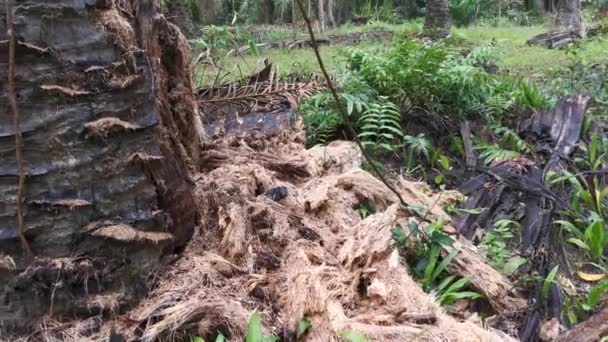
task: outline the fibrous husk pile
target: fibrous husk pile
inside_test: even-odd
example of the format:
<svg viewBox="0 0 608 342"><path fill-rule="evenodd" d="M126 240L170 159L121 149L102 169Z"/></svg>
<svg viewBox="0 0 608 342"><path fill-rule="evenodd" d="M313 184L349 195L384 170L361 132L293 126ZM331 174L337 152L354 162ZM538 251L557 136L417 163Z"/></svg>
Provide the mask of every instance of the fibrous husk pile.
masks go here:
<svg viewBox="0 0 608 342"><path fill-rule="evenodd" d="M268 333L276 334L284 341L295 340L296 325L305 316L313 323L305 341L337 341L339 331L354 330L374 341L496 341L511 340L505 333L483 328L476 314L469 315L469 320L460 321L444 312L432 294L426 294L404 265L402 258L393 247L391 232L397 225L406 225L409 220L421 220L398 203L397 197L372 175L361 169L362 157L355 143L340 141L306 150L302 131L297 125L265 139L266 143L256 148L245 138L225 137L207 146L201 158L204 171L195 178L198 197L202 202L204 224L178 260L167 267L151 297L128 314L128 320L118 320L119 331L147 342L192 334L211 339L220 332L232 341L242 340L246 333L247 320L255 309L261 313ZM493 306L502 313L521 311L524 305L505 279L486 264L465 241L457 241L456 246L462 251L454 262L453 272L470 277L474 287L489 298ZM428 219L448 218L441 208L442 195L429 192L423 184L401 180L395 183L407 203L429 207ZM374 209L374 214L362 220L358 209L362 203Z"/></svg>

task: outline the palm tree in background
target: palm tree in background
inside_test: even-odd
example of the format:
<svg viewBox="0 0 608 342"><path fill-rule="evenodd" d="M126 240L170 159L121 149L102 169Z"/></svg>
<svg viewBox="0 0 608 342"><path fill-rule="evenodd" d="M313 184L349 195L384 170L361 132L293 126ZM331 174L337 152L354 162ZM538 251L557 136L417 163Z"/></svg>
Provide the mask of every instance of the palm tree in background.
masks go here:
<svg viewBox="0 0 608 342"><path fill-rule="evenodd" d="M437 38L443 38L448 36L450 32L451 22L451 13L450 15L448 0L427 0L426 4L425 31L430 35Z"/></svg>

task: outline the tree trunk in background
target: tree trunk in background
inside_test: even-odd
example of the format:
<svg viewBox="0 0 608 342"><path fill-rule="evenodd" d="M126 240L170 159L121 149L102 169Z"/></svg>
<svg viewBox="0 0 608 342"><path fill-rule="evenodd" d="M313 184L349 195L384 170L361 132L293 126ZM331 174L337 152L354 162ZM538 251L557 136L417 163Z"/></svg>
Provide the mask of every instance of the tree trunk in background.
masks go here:
<svg viewBox="0 0 608 342"><path fill-rule="evenodd" d="M22 126L26 181L24 201L25 235L36 258L30 265L19 246L15 211L17 175L14 138L16 133L7 103L7 67L8 43L0 45L0 208L0 340L5 340L10 332L29 332L37 326L44 315L60 318L111 314L122 311L147 293L153 274L163 261L164 256L187 243L200 219L191 176L197 169L200 156L202 127L193 93L189 69L191 59L189 45L177 28L157 14L154 0L121 1L120 10L113 1L29 0L16 2L13 21L16 38L16 91ZM7 40L5 1L0 1L0 41Z"/></svg>
<svg viewBox="0 0 608 342"><path fill-rule="evenodd" d="M336 22L333 10L334 10L334 0L304 0L303 3L309 17L313 25L314 32L320 32L333 26ZM294 2L292 17L293 23L300 26L304 26L304 21L298 6ZM301 0L293 0L297 2Z"/></svg>
<svg viewBox="0 0 608 342"><path fill-rule="evenodd" d="M186 0L168 0L167 3L167 13L169 21L170 21L179 27L182 32L188 37L192 37L195 32L195 28L193 24L191 12L186 3Z"/></svg>
<svg viewBox="0 0 608 342"><path fill-rule="evenodd" d="M446 37L450 34L451 21L448 0L427 0L426 7L426 15L424 28L427 33L428 34L434 37L441 38Z"/></svg>
<svg viewBox="0 0 608 342"><path fill-rule="evenodd" d="M584 31L582 23L581 12L581 4L580 0L558 0L557 8L558 14L557 20L560 30L574 32L582 37L584 35Z"/></svg>
<svg viewBox="0 0 608 342"><path fill-rule="evenodd" d="M273 24L274 22L274 5L273 0L260 0L260 2L258 6L258 17L261 23L268 24Z"/></svg>
<svg viewBox="0 0 608 342"><path fill-rule="evenodd" d="M193 2L194 6L192 16L193 21L198 24L203 25L211 25L216 24L216 18L218 14L221 14L222 4L216 0L197 0Z"/></svg>

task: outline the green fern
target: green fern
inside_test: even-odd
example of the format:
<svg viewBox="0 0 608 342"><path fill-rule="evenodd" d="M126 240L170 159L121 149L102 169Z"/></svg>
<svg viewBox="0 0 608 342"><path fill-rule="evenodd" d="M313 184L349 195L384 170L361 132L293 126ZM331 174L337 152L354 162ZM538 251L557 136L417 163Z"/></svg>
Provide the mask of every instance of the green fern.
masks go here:
<svg viewBox="0 0 608 342"><path fill-rule="evenodd" d="M395 104L389 101L387 97L379 97L378 101L369 105L359 120L358 124L360 128L360 132L359 137L362 141L363 145L374 150L382 149L388 151L393 151L397 150L404 137L404 134L401 128L400 122L401 118L398 108Z"/></svg>
<svg viewBox="0 0 608 342"><path fill-rule="evenodd" d="M423 134L420 134L416 136L410 136L408 135L404 136L404 145L407 152L407 158L406 162L407 172L410 173L414 171L414 162L417 157L423 157L427 162L430 160L432 145L429 139Z"/></svg>
<svg viewBox="0 0 608 342"><path fill-rule="evenodd" d="M530 153L532 149L531 148L528 143L524 140L513 130L500 124L494 124L489 126L490 128L498 138L500 146L505 146L514 151L520 153Z"/></svg>
<svg viewBox="0 0 608 342"><path fill-rule="evenodd" d="M490 164L495 161L500 160L508 160L516 158L520 156L520 153L510 150L505 149L497 143L491 144L484 142L478 142L474 148L481 152L479 157L483 160L485 164Z"/></svg>

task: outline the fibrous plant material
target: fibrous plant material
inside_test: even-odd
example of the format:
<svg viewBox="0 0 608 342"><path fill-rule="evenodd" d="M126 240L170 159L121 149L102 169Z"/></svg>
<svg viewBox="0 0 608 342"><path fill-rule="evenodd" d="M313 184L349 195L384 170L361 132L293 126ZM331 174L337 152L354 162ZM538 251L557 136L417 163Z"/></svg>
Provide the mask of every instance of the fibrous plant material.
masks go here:
<svg viewBox="0 0 608 342"><path fill-rule="evenodd" d="M199 90L198 95L198 102L202 113L206 116L225 115L231 112L236 112L241 114L245 114L257 111L269 112L269 111L294 109L304 99L316 92L325 87L323 82L313 78L307 81L306 80L284 81L279 79L278 73L272 72L267 79L256 80L253 82L234 82L226 85Z"/></svg>
<svg viewBox="0 0 608 342"><path fill-rule="evenodd" d="M178 29L157 14L154 0L122 1L55 1L30 0L17 2L12 10L0 7L0 40L15 44L0 44L0 55L7 56L13 50L15 59L0 59L0 79L14 79L13 87L6 88L0 101L0 112L9 113L9 99L16 99L21 121L16 128L9 116L0 116L0 227L1 272L0 339L8 338L6 334L32 332L47 314L57 318L117 313L134 303L149 290L149 274L158 268L164 256L188 241L198 223L198 207L194 198L191 178L200 157L202 126L190 79L190 48ZM25 236L36 258L28 265L26 254L19 247L19 236ZM15 156L14 137L18 140L22 133L22 158ZM23 225L16 218L20 207L22 203ZM18 178L25 179L25 186L15 186ZM12 26L13 38L5 35Z"/></svg>
<svg viewBox="0 0 608 342"><path fill-rule="evenodd" d="M313 326L306 336L306 341L338 341L338 334L345 330L356 330L371 340L400 341L416 338L432 341L439 339L509 341L507 335L484 329L472 322L460 322L444 313L432 296L424 293L421 287L409 274L393 245L391 232L394 227L418 219L400 205L398 198L370 174L360 169L362 155L354 143L340 141L306 151L303 143L294 143L293 138L298 129L297 125L281 134L274 143L263 147L273 155L252 148L246 143L215 141L214 148L202 154L204 162L210 169L196 177L198 191L203 200L205 227L186 250L182 259L172 266L149 301L141 305L133 314L143 326L142 337L147 340L169 336L183 331L212 340L219 331L231 340L242 340L246 330L246 319L255 307L261 313L267 327L284 339L294 334L299 321L305 316ZM469 277L476 288L486 287L484 294L496 296L496 301L505 301L510 293L492 290L501 280L496 272L482 267L483 259L467 249L473 248L464 242L457 245L463 255L454 265L455 272ZM405 202L430 207L429 219L448 218L440 207L432 207L438 198L423 193L424 184L404 181L396 184ZM364 220L356 209L362 201L372 206L376 212ZM307 171L296 175L287 168L271 168L274 159ZM277 187L288 189L286 198L270 199L265 193ZM504 283L509 292L513 285Z"/></svg>

